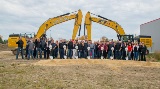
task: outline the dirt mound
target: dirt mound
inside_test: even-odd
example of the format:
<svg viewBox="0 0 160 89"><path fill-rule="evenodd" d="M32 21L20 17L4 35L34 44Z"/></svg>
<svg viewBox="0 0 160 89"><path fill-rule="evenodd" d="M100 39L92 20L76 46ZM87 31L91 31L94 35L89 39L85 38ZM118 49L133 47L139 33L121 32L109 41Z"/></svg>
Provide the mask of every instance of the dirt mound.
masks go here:
<svg viewBox="0 0 160 89"><path fill-rule="evenodd" d="M41 60L33 64L35 65L50 66L59 66L74 65L85 65L92 64L90 65L95 64L100 64L109 66L113 67L112 66L118 67L127 66L136 66L151 67L160 67L160 63L156 62L158 63L154 62L148 62L132 61L117 60L113 60L103 59L105 60L97 59L89 59L91 60L83 59L77 59L79 60L75 59L69 59L63 60L59 59L56 59L52 60Z"/></svg>
<svg viewBox="0 0 160 89"><path fill-rule="evenodd" d="M0 51L10 51L12 49L8 48L8 45L6 44L1 44L0 42Z"/></svg>

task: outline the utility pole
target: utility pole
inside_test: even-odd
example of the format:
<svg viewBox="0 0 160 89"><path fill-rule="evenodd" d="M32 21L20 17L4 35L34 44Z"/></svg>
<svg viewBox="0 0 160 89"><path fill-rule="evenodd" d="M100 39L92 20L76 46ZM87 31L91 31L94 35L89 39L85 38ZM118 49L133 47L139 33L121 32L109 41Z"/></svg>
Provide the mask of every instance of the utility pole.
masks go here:
<svg viewBox="0 0 160 89"><path fill-rule="evenodd" d="M50 39L51 37L51 29L50 31Z"/></svg>

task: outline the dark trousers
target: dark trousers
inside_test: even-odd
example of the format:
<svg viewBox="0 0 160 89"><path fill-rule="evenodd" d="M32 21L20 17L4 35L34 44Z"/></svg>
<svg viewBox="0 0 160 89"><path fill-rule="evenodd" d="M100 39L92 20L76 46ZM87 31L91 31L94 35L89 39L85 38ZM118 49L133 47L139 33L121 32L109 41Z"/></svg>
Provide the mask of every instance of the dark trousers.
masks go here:
<svg viewBox="0 0 160 89"><path fill-rule="evenodd" d="M88 58L87 57L88 50L84 50L84 58Z"/></svg>
<svg viewBox="0 0 160 89"><path fill-rule="evenodd" d="M58 55L58 48L56 48L55 51L55 56L57 59Z"/></svg>
<svg viewBox="0 0 160 89"><path fill-rule="evenodd" d="M68 58L70 58L71 59L73 55L73 49L68 49Z"/></svg>
<svg viewBox="0 0 160 89"><path fill-rule="evenodd" d="M114 59L116 59L116 51L115 50L113 51Z"/></svg>
<svg viewBox="0 0 160 89"><path fill-rule="evenodd" d="M139 57L139 61L141 61L141 52L138 52L139 54L138 53Z"/></svg>
<svg viewBox="0 0 160 89"><path fill-rule="evenodd" d="M122 50L122 59L125 60L126 56L126 51L124 50Z"/></svg>
<svg viewBox="0 0 160 89"><path fill-rule="evenodd" d="M146 56L145 52L142 52L141 55L141 59L142 61L146 61L146 59L145 54Z"/></svg>
<svg viewBox="0 0 160 89"><path fill-rule="evenodd" d="M19 52L21 52L22 60L24 58L23 55L23 48L19 47L18 46L16 57L17 60L18 58Z"/></svg>
<svg viewBox="0 0 160 89"><path fill-rule="evenodd" d="M94 54L95 58L98 58L98 50L94 50Z"/></svg>
<svg viewBox="0 0 160 89"><path fill-rule="evenodd" d="M100 50L98 50L98 58L102 58L100 57L103 56L102 51Z"/></svg>
<svg viewBox="0 0 160 89"><path fill-rule="evenodd" d="M30 49L28 51L28 59L30 59L30 55L33 60L33 54L34 50Z"/></svg>
<svg viewBox="0 0 160 89"><path fill-rule="evenodd" d="M46 51L47 55L47 59L49 59L50 51L49 47L47 47Z"/></svg>
<svg viewBox="0 0 160 89"><path fill-rule="evenodd" d="M103 52L104 59L105 58L106 60L107 56L107 53L105 49Z"/></svg>
<svg viewBox="0 0 160 89"><path fill-rule="evenodd" d="M54 60L55 57L56 59L56 50L54 49L53 48L51 54Z"/></svg>
<svg viewBox="0 0 160 89"><path fill-rule="evenodd" d="M37 48L36 53L36 57L37 59L39 54L41 59L42 57L42 53L41 48Z"/></svg>
<svg viewBox="0 0 160 89"><path fill-rule="evenodd" d="M132 50L131 54L131 58L133 61L134 57L134 54Z"/></svg>
<svg viewBox="0 0 160 89"><path fill-rule="evenodd" d="M115 52L115 59L121 59L121 51L117 50Z"/></svg>
<svg viewBox="0 0 160 89"><path fill-rule="evenodd" d="M78 50L78 58L82 58L82 50Z"/></svg>
<svg viewBox="0 0 160 89"><path fill-rule="evenodd" d="M36 58L37 53L36 48L36 46L33 51L33 57Z"/></svg>
<svg viewBox="0 0 160 89"><path fill-rule="evenodd" d="M28 47L26 47L26 51L25 58L27 58L28 52Z"/></svg>
<svg viewBox="0 0 160 89"><path fill-rule="evenodd" d="M84 58L84 50L82 50L81 55L82 58Z"/></svg>
<svg viewBox="0 0 160 89"><path fill-rule="evenodd" d="M108 51L108 58L109 60L112 55L113 57L112 51Z"/></svg>
<svg viewBox="0 0 160 89"><path fill-rule="evenodd" d="M139 53L138 52L134 52L134 60L138 60L138 55Z"/></svg>
<svg viewBox="0 0 160 89"><path fill-rule="evenodd" d="M60 59L64 59L64 49L59 49Z"/></svg>

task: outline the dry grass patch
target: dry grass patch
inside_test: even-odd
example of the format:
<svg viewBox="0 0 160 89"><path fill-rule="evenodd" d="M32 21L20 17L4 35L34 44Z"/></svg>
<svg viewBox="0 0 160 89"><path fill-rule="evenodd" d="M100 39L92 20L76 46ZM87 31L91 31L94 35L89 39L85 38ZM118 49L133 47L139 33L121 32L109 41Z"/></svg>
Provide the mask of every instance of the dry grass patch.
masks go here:
<svg viewBox="0 0 160 89"><path fill-rule="evenodd" d="M158 62L160 62L160 51L156 51L155 53L150 53L152 54L147 55L147 61Z"/></svg>
<svg viewBox="0 0 160 89"><path fill-rule="evenodd" d="M160 63L158 62L147 62L131 61L109 60L86 60L82 59L76 60L43 60L26 60L18 59L20 60L15 60L15 56L11 55L7 55L7 52L0 52L0 54L5 54L6 56L0 58L0 89L160 89Z"/></svg>

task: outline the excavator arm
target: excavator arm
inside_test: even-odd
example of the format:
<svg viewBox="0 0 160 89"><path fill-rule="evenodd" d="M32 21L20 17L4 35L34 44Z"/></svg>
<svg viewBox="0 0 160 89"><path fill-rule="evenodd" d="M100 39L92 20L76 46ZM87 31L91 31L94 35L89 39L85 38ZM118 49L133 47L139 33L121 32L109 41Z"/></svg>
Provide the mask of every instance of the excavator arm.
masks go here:
<svg viewBox="0 0 160 89"><path fill-rule="evenodd" d="M73 13L69 13L62 15L52 18L51 18L46 21L40 26L38 31L36 35L36 38L39 38L51 27L59 24L70 20L75 19L75 21L73 30L72 39L75 39L77 33L79 28L80 28L82 20L83 15L82 17L82 11L80 10L79 9L77 14Z"/></svg>
<svg viewBox="0 0 160 89"><path fill-rule="evenodd" d="M88 41L89 40L91 40L91 27L92 21L103 25L111 28L116 31L116 33L121 35L125 35L125 33L122 27L116 22L103 17L99 15L95 15L98 17L92 17L90 12L87 12L86 16L85 17L85 26L87 30Z"/></svg>

